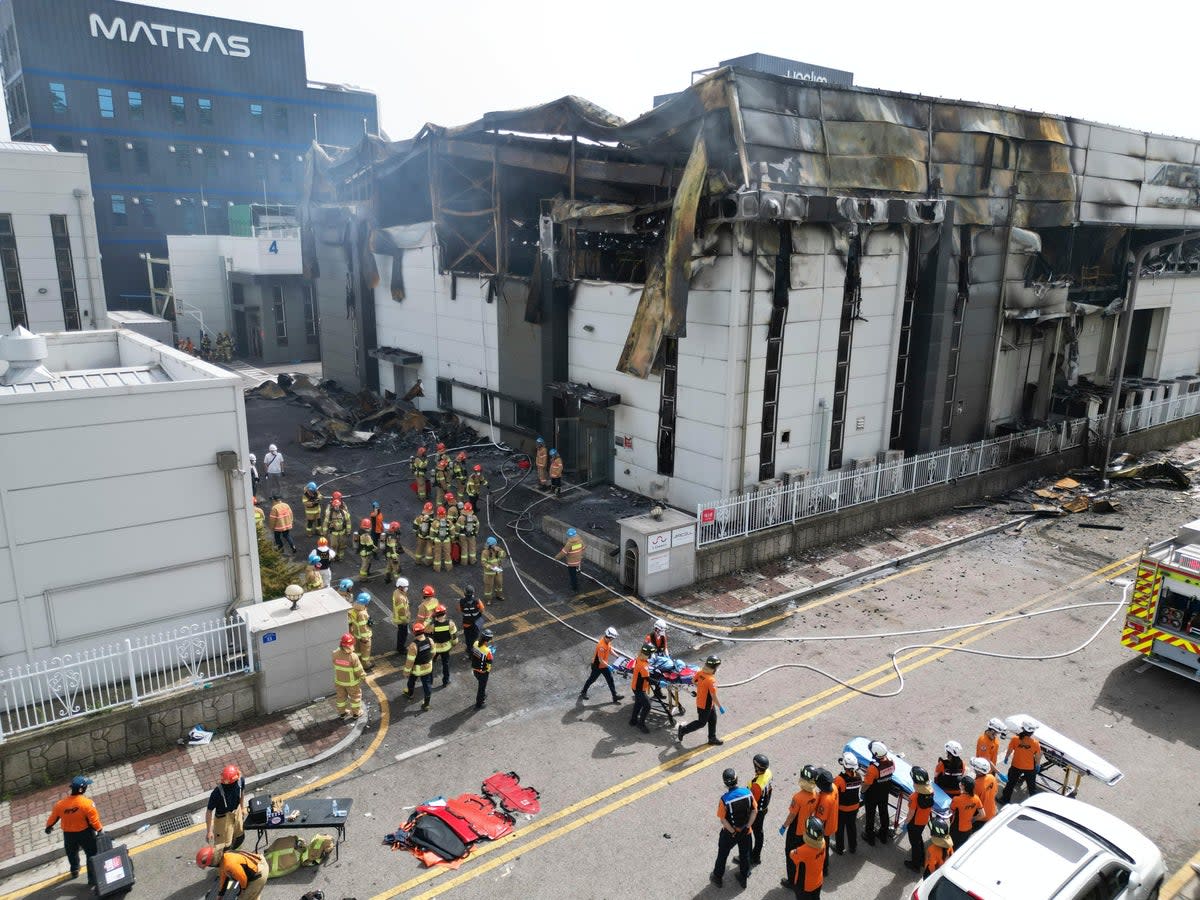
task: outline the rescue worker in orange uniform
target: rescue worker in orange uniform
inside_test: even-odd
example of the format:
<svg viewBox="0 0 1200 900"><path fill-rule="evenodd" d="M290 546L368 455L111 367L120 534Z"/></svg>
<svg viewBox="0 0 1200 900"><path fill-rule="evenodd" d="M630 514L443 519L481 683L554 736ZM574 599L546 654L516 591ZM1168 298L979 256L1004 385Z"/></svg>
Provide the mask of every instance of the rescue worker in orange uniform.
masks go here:
<svg viewBox="0 0 1200 900"><path fill-rule="evenodd" d="M561 496L563 468L563 461L557 450L552 448L549 452L550 460L549 471L551 488L555 497Z"/></svg>
<svg viewBox="0 0 1200 900"><path fill-rule="evenodd" d="M258 900L269 877L269 865L266 859L258 854L242 850L221 850L207 845L197 852L196 861L197 865L202 868L215 867L219 869L217 897L224 898L231 882L239 886L239 900Z"/></svg>
<svg viewBox="0 0 1200 900"><path fill-rule="evenodd" d="M906 830L910 845L910 859L904 861L905 866L914 871L922 872L925 862L924 828L928 825L934 809L933 790L927 771L921 767L913 767L911 773L914 789L908 796L908 811L906 821Z"/></svg>
<svg viewBox="0 0 1200 900"><path fill-rule="evenodd" d="M816 787L816 767L806 764L801 771L799 781L799 789L792 797L787 817L779 830L780 835L785 837L785 861L787 876L780 882L783 887L792 889L796 881L796 865L793 859L793 852L803 841L806 827L810 819L815 818L819 797ZM822 846L822 855L818 862L817 871L822 873L824 863ZM823 841L824 825L818 817L819 832Z"/></svg>
<svg viewBox="0 0 1200 900"><path fill-rule="evenodd" d="M842 855L847 847L851 854L856 854L857 844L857 817L861 802L863 780L857 757L852 752L845 752L842 757L842 771L835 779L835 785L838 791L838 828L836 833L834 851L837 855Z"/></svg>
<svg viewBox="0 0 1200 900"><path fill-rule="evenodd" d="M975 774L975 783L974 792L981 805L981 811L976 823L976 829L994 817L997 811L996 798L998 787L998 778L992 771L992 763L984 757L977 757L972 759L970 765Z"/></svg>
<svg viewBox="0 0 1200 900"><path fill-rule="evenodd" d="M951 835L955 846L961 849L972 833L977 819L981 812L982 806L979 800L975 795L975 779L966 774L961 780L962 791L952 798L950 807L951 827Z"/></svg>
<svg viewBox="0 0 1200 900"><path fill-rule="evenodd" d="M763 754L756 754L752 760L755 773L749 784L749 788L755 800L757 811L752 827L753 840L750 858L750 866L756 866L761 863L761 853L764 841L763 824L768 811L773 792L772 777L768 757Z"/></svg>
<svg viewBox="0 0 1200 900"><path fill-rule="evenodd" d="M80 870L79 852L83 850L84 856L83 866L87 867L87 861L98 852L96 837L104 830L97 808L91 799L84 796L89 785L93 784L92 780L82 776L75 776L70 783L70 794L55 803L45 825L45 833L49 836L55 824L61 822L64 852L70 866L71 878L78 877ZM89 884L94 884L90 871L88 875Z"/></svg>
<svg viewBox="0 0 1200 900"><path fill-rule="evenodd" d="M719 704L717 685L715 674L721 663L720 657L711 654L706 660L704 667L694 675L697 716L696 720L686 725L679 725L677 731L677 741L682 742L684 735L708 725L708 744L720 747L724 742L717 737L716 730L718 713L724 714L724 708Z"/></svg>
<svg viewBox="0 0 1200 900"><path fill-rule="evenodd" d="M381 505L379 501L372 501L371 507L371 511L368 515L371 525L372 536L374 540L376 555L382 546L382 539L387 526L384 515L381 509Z"/></svg>
<svg viewBox="0 0 1200 900"><path fill-rule="evenodd" d="M344 719L349 715L358 719L362 714L362 690L361 683L366 674L361 661L354 651L355 641L354 634L346 633L341 636L339 648L332 653L332 661L334 672L335 702L340 718Z"/></svg>
<svg viewBox="0 0 1200 900"><path fill-rule="evenodd" d="M1024 780L1030 796L1038 792L1036 777L1042 758L1040 742L1033 736L1037 726L1033 720L1027 719L1021 724L1019 733L1010 739L1003 761L1006 765L1011 761L1006 784L1000 801L1003 806L1012 800L1012 793L1018 781Z"/></svg>
<svg viewBox="0 0 1200 900"><path fill-rule="evenodd" d="M566 530L566 539L560 551L556 554L555 559L563 558L568 569L570 589L574 592L579 592L579 573L584 556L585 546L576 529L571 527Z"/></svg>
<svg viewBox="0 0 1200 900"><path fill-rule="evenodd" d="M944 745L945 754L938 759L935 769L934 784L952 798L962 793L961 779L965 771L965 763L962 757L962 747L959 742L951 740Z"/></svg>
<svg viewBox="0 0 1200 900"><path fill-rule="evenodd" d="M644 643L633 661L631 675L633 700L634 700L631 717L629 724L640 729L643 733L650 733L645 721L650 709L650 701L648 695L650 684L649 659L654 649L651 644Z"/></svg>
<svg viewBox="0 0 1200 900"><path fill-rule="evenodd" d="M930 823L931 839L925 851L923 878L931 875L947 861L954 852L954 846L949 834L949 827L945 820L940 817L934 817Z"/></svg>
<svg viewBox="0 0 1200 900"><path fill-rule="evenodd" d="M824 874L828 874L830 843L838 828L839 798L832 773L822 767L817 769L816 783L818 794L818 803L815 814L823 823L825 843L825 851Z"/></svg>
<svg viewBox="0 0 1200 900"><path fill-rule="evenodd" d="M610 666L610 658L612 651L612 642L617 636L617 630L611 626L606 629L604 634L597 642L591 663L591 670L578 696L579 702L588 699L588 691L591 686L599 677L603 676L609 688L613 703L618 703L624 698L616 690Z"/></svg>
<svg viewBox="0 0 1200 900"><path fill-rule="evenodd" d="M416 487L417 493L420 500L424 501L428 495L429 491L427 448L421 445L416 451L410 463L410 467Z"/></svg>
<svg viewBox="0 0 1200 900"><path fill-rule="evenodd" d="M549 481L547 476L548 456L548 452L543 438L539 436L536 441L537 445L535 457L535 463L537 471L539 488L543 490L549 486Z"/></svg>
<svg viewBox="0 0 1200 900"><path fill-rule="evenodd" d="M998 771L997 765L999 758L1000 741L1007 733L1006 725L1002 719L992 718L988 723L983 733L978 737L977 742L975 756L987 759L991 765L993 774Z"/></svg>
<svg viewBox="0 0 1200 900"><path fill-rule="evenodd" d="M759 816L757 804L752 791L739 785L735 770L727 767L722 774L723 783L726 789L718 801L717 815L720 825L717 855L713 870L710 874L710 881L719 887L723 886L723 878L729 853L734 846L738 846L739 854L735 861L738 866L736 877L741 887L746 888L751 867L752 835L753 824Z"/></svg>
<svg viewBox="0 0 1200 900"><path fill-rule="evenodd" d="M824 875L823 866L827 853L821 820L814 816L805 821L802 840L789 854L788 859L792 873L790 883L783 885L792 889L797 900L820 900Z"/></svg>
<svg viewBox="0 0 1200 900"><path fill-rule="evenodd" d="M864 841L871 846L875 845L876 839L885 844L890 842L892 835L890 827L888 805L892 779L895 769L895 764L888 754L888 747L881 741L872 741L868 746L873 758L867 769L863 780L864 800L866 808L865 819ZM875 826L877 816L879 821L878 831Z"/></svg>

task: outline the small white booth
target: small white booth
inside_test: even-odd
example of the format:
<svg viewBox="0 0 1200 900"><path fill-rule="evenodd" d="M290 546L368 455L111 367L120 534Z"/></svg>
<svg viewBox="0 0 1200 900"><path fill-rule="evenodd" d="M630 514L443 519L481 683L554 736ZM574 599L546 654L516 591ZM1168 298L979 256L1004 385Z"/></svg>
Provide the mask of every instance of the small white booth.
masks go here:
<svg viewBox="0 0 1200 900"><path fill-rule="evenodd" d="M620 527L621 575L623 586L642 596L650 596L693 583L695 575L696 537L696 517L670 508L663 508L660 513L654 512L617 520Z"/></svg>

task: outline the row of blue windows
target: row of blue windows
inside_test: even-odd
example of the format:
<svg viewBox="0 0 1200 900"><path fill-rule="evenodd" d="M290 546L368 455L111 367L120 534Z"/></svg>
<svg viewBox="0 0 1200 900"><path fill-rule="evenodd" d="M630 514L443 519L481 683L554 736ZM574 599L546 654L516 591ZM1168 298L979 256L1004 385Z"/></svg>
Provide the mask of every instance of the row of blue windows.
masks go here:
<svg viewBox="0 0 1200 900"><path fill-rule="evenodd" d="M141 90L127 90L126 95L126 114L130 120L139 121L145 118L145 97ZM100 116L106 119L115 119L117 115L116 100L112 88L101 87L97 89L97 100ZM70 107L66 84L62 82L49 82L52 112L61 114L66 113ZM183 95L169 94L168 106L173 124L183 125L189 121L189 105ZM212 98L196 97L192 114L199 124L209 126L214 125L214 102ZM249 121L259 133L265 132L265 106L259 102L250 102L246 104ZM289 132L288 108L284 106L275 106L272 110L272 128L275 133L286 136Z"/></svg>

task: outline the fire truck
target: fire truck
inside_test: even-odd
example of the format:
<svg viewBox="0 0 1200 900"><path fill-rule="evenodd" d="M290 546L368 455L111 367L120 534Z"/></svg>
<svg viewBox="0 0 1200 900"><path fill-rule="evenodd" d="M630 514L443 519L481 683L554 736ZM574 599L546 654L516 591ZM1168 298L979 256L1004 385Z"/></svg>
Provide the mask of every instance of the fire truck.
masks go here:
<svg viewBox="0 0 1200 900"><path fill-rule="evenodd" d="M1121 639L1125 646L1145 656L1147 662L1200 682L1200 520L1194 520L1181 527L1175 539L1152 546L1142 553L1126 614Z"/></svg>

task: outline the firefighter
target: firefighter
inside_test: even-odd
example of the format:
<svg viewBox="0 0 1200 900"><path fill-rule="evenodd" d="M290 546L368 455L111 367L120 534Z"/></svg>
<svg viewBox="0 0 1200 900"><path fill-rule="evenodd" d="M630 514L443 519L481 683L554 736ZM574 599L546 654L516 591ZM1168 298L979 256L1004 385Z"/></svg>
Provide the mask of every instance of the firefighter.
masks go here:
<svg viewBox="0 0 1200 900"><path fill-rule="evenodd" d="M998 778L993 772L993 765L986 757L975 757L970 761L970 765L975 774L974 779L975 784L974 793L979 800L981 808L979 817L975 825L976 830L996 815L996 796L998 788Z"/></svg>
<svg viewBox="0 0 1200 900"><path fill-rule="evenodd" d="M202 359L211 361L213 345L209 336L206 332L202 334L200 349L200 355Z"/></svg>
<svg viewBox="0 0 1200 900"><path fill-rule="evenodd" d="M344 719L349 715L357 718L362 715L362 691L361 682L366 675L361 660L354 651L356 641L354 634L346 633L341 636L339 647L332 655L334 673L335 701L340 718Z"/></svg>
<svg viewBox="0 0 1200 900"><path fill-rule="evenodd" d="M612 642L617 636L617 630L611 626L606 629L604 634L597 642L591 663L591 670L578 697L579 702L588 699L588 691L591 686L599 677L603 676L609 688L613 703L619 703L624 697L616 692L610 665L610 658L612 650Z"/></svg>
<svg viewBox="0 0 1200 900"><path fill-rule="evenodd" d="M556 449L552 448L549 452L550 462L549 471L551 487L555 497L559 497L561 494L563 467L563 462Z"/></svg>
<svg viewBox="0 0 1200 900"><path fill-rule="evenodd" d="M477 507L479 506L479 500L482 492L488 489L489 483L483 474L483 469L481 464L475 464L470 475L467 479L465 485L464 493L467 501Z"/></svg>
<svg viewBox="0 0 1200 900"><path fill-rule="evenodd" d="M408 679L407 687L403 692L406 699L412 699L416 682L420 678L424 699L421 709L425 711L429 709L432 690L433 646L429 638L425 633L425 625L419 621L412 626L413 639L408 648L404 672Z"/></svg>
<svg viewBox="0 0 1200 900"><path fill-rule="evenodd" d="M451 524L457 525L458 520L462 510L456 495L448 490L443 497L443 505L446 509L447 513L447 517Z"/></svg>
<svg viewBox="0 0 1200 900"><path fill-rule="evenodd" d="M329 541L334 552L340 556L344 554L346 539L352 529L352 521L350 512L343 501L341 492L335 490L331 496L331 500L325 511L322 529L324 535Z"/></svg>
<svg viewBox="0 0 1200 900"><path fill-rule="evenodd" d="M717 685L715 674L721 663L721 658L713 654L707 657L704 667L694 676L694 686L697 698L696 703L697 719L689 724L677 726L677 741L682 742L684 736L707 725L708 733L708 744L716 746L723 745L724 741L717 737L716 730L718 712L724 714L724 708L719 703Z"/></svg>
<svg viewBox="0 0 1200 900"><path fill-rule="evenodd" d="M316 483L311 481L305 486L302 496L302 506L305 518L305 536L312 537L318 533L321 522L323 496L319 491Z"/></svg>
<svg viewBox="0 0 1200 900"><path fill-rule="evenodd" d="M649 644L643 644L632 663L631 684L634 703L629 724L640 729L643 733L650 733L645 721L650 709L650 703L647 692L650 684L649 659L653 651L653 646Z"/></svg>
<svg viewBox="0 0 1200 900"><path fill-rule="evenodd" d="M959 742L951 740L944 745L945 755L938 759L935 769L934 784L952 798L962 793L961 779L965 771L965 764L962 758L962 747Z"/></svg>
<svg viewBox="0 0 1200 900"><path fill-rule="evenodd" d="M307 560L308 566L305 570L304 587L296 595L296 600L306 591L313 591L322 589L325 585L319 568L321 561L318 551L314 550L309 553ZM299 585L290 585L289 588L299 588ZM290 596L285 589L285 596Z"/></svg>
<svg viewBox="0 0 1200 900"><path fill-rule="evenodd" d="M401 526L398 521L394 521L389 524L388 529L383 538L383 546L386 563L384 578L386 582L390 582L401 574L401 556L403 552L403 547L401 541Z"/></svg>
<svg viewBox="0 0 1200 900"><path fill-rule="evenodd" d="M83 776L75 776L70 783L70 793L55 803L45 825L45 834L50 835L55 824L61 822L64 853L70 865L71 878L78 877L80 870L79 854L82 849L84 856L83 866L87 866L88 860L98 852L96 836L102 833L103 827L97 808L92 800L84 796L92 780ZM88 877L89 885L94 883L89 870Z"/></svg>
<svg viewBox="0 0 1200 900"><path fill-rule="evenodd" d="M752 824L752 844L750 854L750 866L756 866L761 863L761 854L764 842L763 825L768 812L773 791L772 778L768 757L763 754L755 754L753 758L754 775L749 784L749 788L754 798L757 808L757 814Z"/></svg>
<svg viewBox="0 0 1200 900"><path fill-rule="evenodd" d="M206 845L196 855L196 864L202 868L215 867L219 869L217 897L223 899L231 882L236 882L239 888L238 900L258 900L270 875L269 864L266 859L258 854L241 850L222 850Z"/></svg>
<svg viewBox="0 0 1200 900"><path fill-rule="evenodd" d="M410 601L408 595L409 582L407 578L399 577L395 583L395 589L392 595L392 621L397 630L396 641L396 652L401 653L406 645L410 618Z"/></svg>
<svg viewBox="0 0 1200 900"><path fill-rule="evenodd" d="M260 481L260 478L257 466L257 456L253 453L248 453L248 465L247 470L251 479L252 495L257 495L258 486Z"/></svg>
<svg viewBox="0 0 1200 900"><path fill-rule="evenodd" d="M993 774L998 771L997 766L999 755L1000 742L1007 732L1006 726L1003 720L999 718L991 718L988 723L983 733L978 737L975 756L989 760Z"/></svg>
<svg viewBox="0 0 1200 900"><path fill-rule="evenodd" d="M560 550L556 555L555 560L563 558L568 570L570 587L573 592L579 592L579 573L584 556L585 548L584 542L578 535L577 529L571 527L566 530L566 540Z"/></svg>
<svg viewBox="0 0 1200 900"><path fill-rule="evenodd" d="M487 686L494 659L494 650L492 646L493 632L485 627L479 634L477 640L470 645L470 654L472 670L477 682L475 709L483 709L486 705L486 694Z"/></svg>
<svg viewBox="0 0 1200 900"><path fill-rule="evenodd" d="M1031 719L1027 719L1019 726L1019 732L1010 739L1003 761L1007 765L1011 761L1006 784L1000 801L1002 805L1009 803L1014 789L1018 781L1024 780L1030 797L1039 791L1036 782L1036 775L1040 768L1042 754L1040 742L1033 736L1038 724Z"/></svg>
<svg viewBox="0 0 1200 900"><path fill-rule="evenodd" d="M834 780L838 793L838 826L835 838L834 852L841 856L847 848L851 854L856 854L857 844L857 818L862 796L862 779L858 760L854 753L846 751L841 758L842 771Z"/></svg>
<svg viewBox="0 0 1200 900"><path fill-rule="evenodd" d="M815 815L819 797L816 788L816 767L806 764L801 769L799 780L799 790L793 795L785 821L778 831L780 835L785 837L785 853L786 877L780 881L782 886L789 887L795 882L795 865L792 859L792 851L802 842L806 823ZM823 823L820 832L823 834Z"/></svg>
<svg viewBox="0 0 1200 900"><path fill-rule="evenodd" d="M439 458L434 470L434 502L440 506L444 504L444 494L451 489L452 485L451 474L448 461L444 458Z"/></svg>
<svg viewBox="0 0 1200 900"><path fill-rule="evenodd" d="M353 535L353 544L360 558L360 568L359 575L360 581L369 578L375 552L375 543L372 534L372 523L370 518L363 518L360 523L360 529Z"/></svg>
<svg viewBox="0 0 1200 900"><path fill-rule="evenodd" d="M326 537L320 537L317 542L317 546L313 552L318 557L315 566L321 580L321 587L330 588L331 580L331 568L332 562L337 556L336 552L330 546Z"/></svg>
<svg viewBox="0 0 1200 900"><path fill-rule="evenodd" d="M754 822L761 816L753 793L749 788L738 785L738 778L734 769L726 767L721 776L726 789L720 798L717 809L717 817L720 823L717 856L709 880L719 887L723 886L723 878L729 853L735 845L740 851L736 861L738 867L736 877L741 887L745 888L750 874Z"/></svg>
<svg viewBox="0 0 1200 900"><path fill-rule="evenodd" d="M960 849L971 835L982 808L980 801L975 795L975 779L969 775L963 775L960 781L961 792L953 797L950 805L951 831L954 845Z"/></svg>
<svg viewBox="0 0 1200 900"><path fill-rule="evenodd" d="M548 451L543 437L539 436L536 440L536 446L535 463L537 471L539 488L543 490L550 486L547 475L548 459Z"/></svg>
<svg viewBox="0 0 1200 900"><path fill-rule="evenodd" d="M231 764L224 767L221 772L218 785L211 791L206 810L206 840L208 844L223 848L238 849L244 838L244 821L246 813L245 798L245 782L239 767Z"/></svg>
<svg viewBox="0 0 1200 900"><path fill-rule="evenodd" d="M432 566L431 522L434 508L432 503L427 501L423 504L422 511L413 519L413 527L416 543L416 550L414 554L414 562L428 566Z"/></svg>
<svg viewBox="0 0 1200 900"><path fill-rule="evenodd" d="M502 565L507 555L494 536L489 536L485 542L485 546L479 557L480 564L483 571L483 578L484 600L491 600L494 596L497 601L505 600L504 593Z"/></svg>
<svg viewBox="0 0 1200 900"><path fill-rule="evenodd" d="M365 670L369 672L373 669L372 648L373 635L372 626L373 622L370 616L370 610L371 596L365 592L360 592L355 599L355 604L350 613L351 620L350 633L355 637L355 651L362 663Z"/></svg>
<svg viewBox="0 0 1200 900"><path fill-rule="evenodd" d="M442 687L448 686L450 682L450 654L458 639L459 632L458 628L450 618L444 605L439 604L435 610L431 625L426 628L433 646L435 663L440 660L442 675Z"/></svg>
<svg viewBox="0 0 1200 900"><path fill-rule="evenodd" d="M460 550L460 564L465 565L469 564L474 565L477 561L476 541L480 525L478 517L474 514L474 505L468 501L464 506L458 521Z"/></svg>
<svg viewBox="0 0 1200 900"><path fill-rule="evenodd" d="M436 609L441 604L437 598L435 590L432 585L426 584L422 590L422 601L418 608L417 619L424 626L428 627Z"/></svg>
<svg viewBox="0 0 1200 900"><path fill-rule="evenodd" d="M929 877L948 860L954 851L954 844L949 835L949 827L945 820L940 817L932 817L930 824L931 840L925 851L923 877Z"/></svg>
<svg viewBox="0 0 1200 900"><path fill-rule="evenodd" d="M292 555L297 552L296 547L292 539L291 532L293 525L293 514L290 506L277 495L272 495L271 500L272 504L269 517L269 521L273 532L275 545L281 552L285 541L291 549Z"/></svg>
<svg viewBox="0 0 1200 900"><path fill-rule="evenodd" d="M889 754L887 746L881 741L871 741L868 748L873 758L867 769L863 780L864 800L866 809L864 839L867 844L874 846L877 838L884 844L890 843L892 835L889 825L888 802L895 765ZM879 828L876 832L875 825L877 816L879 821Z"/></svg>
<svg viewBox="0 0 1200 900"><path fill-rule="evenodd" d="M467 468L467 455L465 451L459 451L451 466L451 476L457 493L461 495L465 495L468 469Z"/></svg>
<svg viewBox="0 0 1200 900"><path fill-rule="evenodd" d="M818 794L818 803L815 814L822 821L826 856L824 864L824 874L828 874L828 862L830 842L838 830L839 818L839 797L832 773L822 767L817 770L816 783Z"/></svg>
<svg viewBox="0 0 1200 900"><path fill-rule="evenodd" d="M784 881L784 886L791 888L797 900L819 900L824 876L824 860L827 854L822 822L819 818L813 816L808 818L804 824L802 837L797 845L789 854L788 858L792 874L790 883Z"/></svg>
<svg viewBox="0 0 1200 900"><path fill-rule="evenodd" d="M438 442L435 449L436 453L436 461L439 465L444 460L449 467L449 453L446 448L444 443Z"/></svg>
<svg viewBox="0 0 1200 900"><path fill-rule="evenodd" d="M432 567L435 572L441 572L443 567L451 568L449 548L452 537L452 525L447 518L446 508L439 506L436 512L436 517L431 525L430 540L433 548Z"/></svg>
<svg viewBox="0 0 1200 900"><path fill-rule="evenodd" d="M416 486L417 494L420 500L424 501L428 495L429 491L427 450L425 446L419 446L416 451L410 463L411 470Z"/></svg>
<svg viewBox="0 0 1200 900"><path fill-rule="evenodd" d="M485 610L485 603L477 598L473 587L469 586L465 590L464 596L459 600L459 608L464 638L469 652L476 640Z"/></svg>
<svg viewBox="0 0 1200 900"><path fill-rule="evenodd" d="M253 496L252 501L254 512L255 527L258 535L262 536L264 532L265 515L260 505L257 496Z"/></svg>
<svg viewBox="0 0 1200 900"><path fill-rule="evenodd" d="M339 581L337 590L340 596L350 604L352 612L355 598L354 584L353 580L349 578L344 578ZM348 618L350 613L348 610Z"/></svg>
<svg viewBox="0 0 1200 900"><path fill-rule="evenodd" d="M376 500L371 502L371 512L367 515L371 523L371 529L375 547L374 555L377 556L383 545L383 537L387 527L384 515L382 512L380 502Z"/></svg>
<svg viewBox="0 0 1200 900"><path fill-rule="evenodd" d="M653 624L652 630L644 639L644 643L650 643L654 648L654 654L659 655L668 656L667 622L663 619L658 617Z"/></svg>
<svg viewBox="0 0 1200 900"><path fill-rule="evenodd" d="M908 810L906 820L906 831L910 846L910 858L904 861L905 866L912 870L919 872L923 870L925 859L924 829L929 822L934 810L933 789L927 771L921 767L912 767L911 774L914 788L908 797Z"/></svg>

